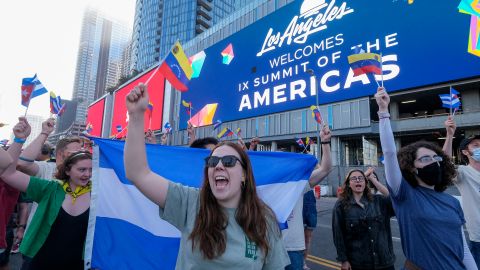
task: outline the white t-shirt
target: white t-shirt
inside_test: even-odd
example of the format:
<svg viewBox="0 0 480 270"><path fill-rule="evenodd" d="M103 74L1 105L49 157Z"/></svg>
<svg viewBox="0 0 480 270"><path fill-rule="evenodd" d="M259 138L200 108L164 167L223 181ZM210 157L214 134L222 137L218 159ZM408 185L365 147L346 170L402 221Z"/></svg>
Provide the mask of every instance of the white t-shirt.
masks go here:
<svg viewBox="0 0 480 270"><path fill-rule="evenodd" d="M300 196L291 213L287 221L288 229L282 230L282 236L285 247L287 251L301 251L305 250L305 238L304 234L303 211L303 195L311 189L308 182L305 187L304 192Z"/></svg>
<svg viewBox="0 0 480 270"><path fill-rule="evenodd" d="M458 175L455 184L459 190L462 196L462 202L469 238L472 241L476 242L480 242L480 176L480 172L471 166L462 166L462 165L458 167Z"/></svg>
<svg viewBox="0 0 480 270"><path fill-rule="evenodd" d="M56 163L54 162L38 161L34 162L37 164L39 168L37 174L34 176L36 177L44 179L49 180L53 179L56 171ZM37 209L38 205L36 202L33 202L31 207L26 226L26 228L25 232L26 232L31 221Z"/></svg>

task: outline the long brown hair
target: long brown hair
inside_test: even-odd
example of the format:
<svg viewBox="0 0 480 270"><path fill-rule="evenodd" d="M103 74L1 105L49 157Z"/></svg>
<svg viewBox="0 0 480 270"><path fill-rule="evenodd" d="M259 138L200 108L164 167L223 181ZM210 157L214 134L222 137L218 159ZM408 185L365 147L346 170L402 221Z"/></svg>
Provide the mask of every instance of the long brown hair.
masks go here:
<svg viewBox="0 0 480 270"><path fill-rule="evenodd" d="M237 222L243 230L249 240L255 242L264 253L266 258L269 251L268 236L269 231L280 235L279 229L276 225L276 218L273 212L257 195L256 185L250 160L248 156L238 144L230 142L222 142L212 150L211 155L216 148L223 146L228 146L234 149L239 155L243 164L242 166L245 173L245 181L242 185L241 198L235 214L235 218ZM208 172L208 166L204 167L204 180L200 192L200 208L195 221L195 225L193 230L189 237L192 241L192 251L198 243L199 249L205 258L209 259L213 259L224 254L226 247L226 236L225 231L228 224L228 217L218 202L213 194L209 183Z"/></svg>
<svg viewBox="0 0 480 270"><path fill-rule="evenodd" d="M369 201L372 201L373 197L368 186L368 180L365 176L364 172L361 170L357 169L353 169L347 174L343 184L342 187L342 191L343 192L339 193L339 198L344 209L348 209L351 198L353 198L353 192L350 186L350 177L353 172L358 172L364 177L365 181L365 188L362 196L366 197Z"/></svg>
<svg viewBox="0 0 480 270"><path fill-rule="evenodd" d="M453 184L453 180L456 175L456 170L452 161L450 157L445 154L441 148L437 145L433 143L425 141L419 141L408 145L400 149L397 155L398 160L402 175L409 184L413 187L420 186L415 176L415 170L414 163L417 158L417 152L419 148L425 148L434 151L438 156L442 157L443 161L439 162L442 168L442 179L440 183L434 186L434 190L439 192L443 192L447 187Z"/></svg>
<svg viewBox="0 0 480 270"><path fill-rule="evenodd" d="M55 178L60 180L67 181L71 178L67 175L67 171L70 171L71 167L79 161L87 159L92 159L92 154L87 151L79 151L74 153L73 153L64 160L63 163L58 166L58 169L55 175Z"/></svg>

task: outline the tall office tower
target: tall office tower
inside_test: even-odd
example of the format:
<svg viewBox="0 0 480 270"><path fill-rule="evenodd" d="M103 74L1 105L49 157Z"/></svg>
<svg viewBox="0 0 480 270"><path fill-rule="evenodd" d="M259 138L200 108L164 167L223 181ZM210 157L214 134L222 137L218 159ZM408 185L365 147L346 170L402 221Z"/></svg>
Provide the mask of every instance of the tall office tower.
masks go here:
<svg viewBox="0 0 480 270"><path fill-rule="evenodd" d="M166 55L175 42L178 40L182 43L185 43L206 30L210 28L219 21L253 0L199 0L195 1L189 0L137 0L132 40L133 44L131 68L141 72L152 66Z"/></svg>
<svg viewBox="0 0 480 270"><path fill-rule="evenodd" d="M77 113L74 121L82 123L85 121L87 106L95 100L104 94L106 89L116 85L121 76L122 62L122 55L124 50L128 45L130 35L130 31L126 24L115 21L107 18L97 10L89 8L85 11L83 20L78 54L73 95L73 99L78 101Z"/></svg>

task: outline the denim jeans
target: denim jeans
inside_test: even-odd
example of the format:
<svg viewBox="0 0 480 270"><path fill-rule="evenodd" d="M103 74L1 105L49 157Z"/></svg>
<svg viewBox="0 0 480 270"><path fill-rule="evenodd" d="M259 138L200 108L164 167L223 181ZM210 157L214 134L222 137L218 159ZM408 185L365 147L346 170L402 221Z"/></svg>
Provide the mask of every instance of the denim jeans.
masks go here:
<svg viewBox="0 0 480 270"><path fill-rule="evenodd" d="M473 257L477 265L477 267L480 267L480 242L469 241L470 246L470 250Z"/></svg>
<svg viewBox="0 0 480 270"><path fill-rule="evenodd" d="M303 253L304 255L303 251L287 251L291 262L291 264L285 267L285 270L303 270L304 260Z"/></svg>

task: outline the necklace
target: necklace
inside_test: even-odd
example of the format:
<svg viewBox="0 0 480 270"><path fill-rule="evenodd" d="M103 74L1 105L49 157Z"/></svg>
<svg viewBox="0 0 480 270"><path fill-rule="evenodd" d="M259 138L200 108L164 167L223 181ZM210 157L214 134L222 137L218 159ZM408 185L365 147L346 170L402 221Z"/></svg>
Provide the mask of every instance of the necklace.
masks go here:
<svg viewBox="0 0 480 270"><path fill-rule="evenodd" d="M62 186L65 192L71 196L72 198L72 204L74 204L77 198L86 193L90 192L91 190L91 181L90 181L84 186L77 186L73 192L68 183L69 182L65 182Z"/></svg>

